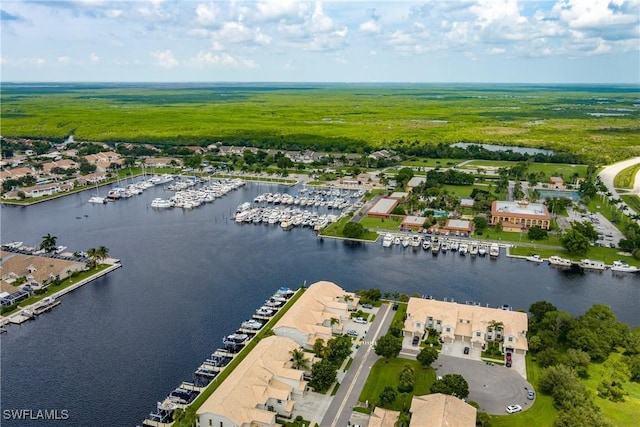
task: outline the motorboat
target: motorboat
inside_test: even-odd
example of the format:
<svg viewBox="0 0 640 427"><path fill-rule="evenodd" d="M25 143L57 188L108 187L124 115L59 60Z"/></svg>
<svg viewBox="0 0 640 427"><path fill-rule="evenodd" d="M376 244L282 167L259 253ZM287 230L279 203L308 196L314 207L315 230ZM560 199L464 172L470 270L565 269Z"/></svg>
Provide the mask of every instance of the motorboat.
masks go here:
<svg viewBox="0 0 640 427"><path fill-rule="evenodd" d="M473 256L474 256L478 255L479 251L479 247L478 247L477 243L472 243L470 246L469 250L469 254Z"/></svg>
<svg viewBox="0 0 640 427"><path fill-rule="evenodd" d="M460 243L459 246L458 252L461 256L465 256L468 252L468 244L464 243Z"/></svg>
<svg viewBox="0 0 640 427"><path fill-rule="evenodd" d="M251 319L246 321L241 324L241 328L246 329L254 330L262 328L263 324L263 323L259 321L254 319Z"/></svg>
<svg viewBox="0 0 640 427"><path fill-rule="evenodd" d="M539 255L536 254L526 257L526 260L531 262L540 263L544 261L542 257Z"/></svg>
<svg viewBox="0 0 640 427"><path fill-rule="evenodd" d="M437 255L439 252L441 247L441 243L437 240L433 240L431 245L431 249L432 255Z"/></svg>
<svg viewBox="0 0 640 427"><path fill-rule="evenodd" d="M386 248L391 247L393 243L394 239L393 235L389 233L385 235L382 241L382 246Z"/></svg>
<svg viewBox="0 0 640 427"><path fill-rule="evenodd" d="M485 256L487 253L487 249L486 245L480 245L478 248L478 254L481 256Z"/></svg>
<svg viewBox="0 0 640 427"><path fill-rule="evenodd" d="M489 250L489 253L491 257L498 257L500 253L500 249L498 244L496 243L492 243Z"/></svg>
<svg viewBox="0 0 640 427"><path fill-rule="evenodd" d="M450 245L450 250L453 251L458 251L459 247L459 242L457 241L453 241Z"/></svg>
<svg viewBox="0 0 640 427"><path fill-rule="evenodd" d="M449 250L449 244L446 240L442 242L441 246L441 250L444 254L445 253Z"/></svg>
<svg viewBox="0 0 640 427"><path fill-rule="evenodd" d="M157 198L153 199L150 205L153 208L169 208L173 207L173 203L169 200L164 199L160 198Z"/></svg>
<svg viewBox="0 0 640 427"><path fill-rule="evenodd" d="M420 236L414 235L412 238L411 242L411 246L415 249L419 248L420 246L420 240L421 240Z"/></svg>
<svg viewBox="0 0 640 427"><path fill-rule="evenodd" d="M429 250L431 245L431 244L429 240L424 240L422 243L422 248L425 250Z"/></svg>
<svg viewBox="0 0 640 427"><path fill-rule="evenodd" d="M269 316L273 315L274 311L274 310L271 309L263 306L256 310L256 315L261 316Z"/></svg>
<svg viewBox="0 0 640 427"><path fill-rule="evenodd" d="M91 196L93 197L89 198L88 203L99 204L106 204L107 202L107 201L104 197L96 196Z"/></svg>
<svg viewBox="0 0 640 427"><path fill-rule="evenodd" d="M401 240L400 237L396 236L394 240L394 244L396 245L400 245L401 244Z"/></svg>
<svg viewBox="0 0 640 427"><path fill-rule="evenodd" d="M402 245L404 248L408 247L410 243L410 239L407 237L405 237L402 241Z"/></svg>
<svg viewBox="0 0 640 427"><path fill-rule="evenodd" d="M584 259L580 261L579 266L585 269L595 270L600 271L602 271L606 269L606 264L605 266L604 262L591 260L589 259Z"/></svg>
<svg viewBox="0 0 640 427"><path fill-rule="evenodd" d="M617 261L614 261L613 266L612 264L611 270L615 272L623 272L636 273L640 271L639 267L631 266L629 264L624 261L620 260Z"/></svg>
<svg viewBox="0 0 640 427"><path fill-rule="evenodd" d="M573 262L569 259L563 258L559 256L555 255L551 256L548 260L550 265L552 265L562 267L571 267Z"/></svg>

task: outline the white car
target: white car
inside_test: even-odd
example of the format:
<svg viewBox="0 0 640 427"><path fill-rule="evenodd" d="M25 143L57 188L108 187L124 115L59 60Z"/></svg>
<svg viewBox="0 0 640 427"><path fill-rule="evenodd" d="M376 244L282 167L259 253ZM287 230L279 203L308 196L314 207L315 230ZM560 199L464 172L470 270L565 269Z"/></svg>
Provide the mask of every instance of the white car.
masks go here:
<svg viewBox="0 0 640 427"><path fill-rule="evenodd" d="M364 319L361 317L357 317L352 319L355 323L363 324L367 324L368 323L366 319Z"/></svg>
<svg viewBox="0 0 640 427"><path fill-rule="evenodd" d="M522 411L522 407L519 405L510 405L506 408L506 412L510 414L515 413Z"/></svg>
<svg viewBox="0 0 640 427"><path fill-rule="evenodd" d="M356 330L350 329L348 330L347 331L347 335L356 337L358 336L358 332Z"/></svg>

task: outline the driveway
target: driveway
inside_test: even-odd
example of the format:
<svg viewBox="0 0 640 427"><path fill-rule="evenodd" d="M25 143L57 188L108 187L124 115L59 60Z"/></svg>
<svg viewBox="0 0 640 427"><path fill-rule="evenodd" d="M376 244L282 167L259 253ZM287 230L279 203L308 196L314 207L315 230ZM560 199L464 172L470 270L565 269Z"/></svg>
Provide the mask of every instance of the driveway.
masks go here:
<svg viewBox="0 0 640 427"><path fill-rule="evenodd" d="M534 402L527 399L526 394L528 389L532 389L531 385L514 369L496 365L488 365L483 362L460 357L449 356L442 354L432 365L436 371L436 375L441 376L447 374L461 374L469 384L470 393L468 399L479 403L479 411L495 414L503 415L507 406L513 404L520 404L525 411Z"/></svg>

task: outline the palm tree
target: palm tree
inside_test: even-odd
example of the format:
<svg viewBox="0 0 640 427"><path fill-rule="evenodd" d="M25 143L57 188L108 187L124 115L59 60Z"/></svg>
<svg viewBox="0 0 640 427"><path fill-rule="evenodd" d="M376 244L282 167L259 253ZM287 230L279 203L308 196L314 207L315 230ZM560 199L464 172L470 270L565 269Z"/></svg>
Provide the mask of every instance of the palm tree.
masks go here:
<svg viewBox="0 0 640 427"><path fill-rule="evenodd" d="M493 320L489 323L488 327L496 332L496 339L498 331L503 329L504 328L504 324L505 323Z"/></svg>
<svg viewBox="0 0 640 427"><path fill-rule="evenodd" d="M109 257L109 249L103 246L100 246L100 247L96 249L96 256L98 261L102 261Z"/></svg>
<svg viewBox="0 0 640 427"><path fill-rule="evenodd" d="M46 252L50 252L54 251L57 247L57 236L52 236L49 232L47 235L43 236L43 239L40 245L40 249L46 251Z"/></svg>
<svg viewBox="0 0 640 427"><path fill-rule="evenodd" d="M90 261L90 265L92 268L96 267L97 263L98 256L97 255L97 249L93 248L89 248L87 251L87 257Z"/></svg>
<svg viewBox="0 0 640 427"><path fill-rule="evenodd" d="M411 418L410 414L408 412L402 411L399 415L397 420L394 425L396 427L409 427Z"/></svg>
<svg viewBox="0 0 640 427"><path fill-rule="evenodd" d="M292 366L294 369L303 370L309 370L309 362L305 356L305 352L301 348L297 348L290 351Z"/></svg>

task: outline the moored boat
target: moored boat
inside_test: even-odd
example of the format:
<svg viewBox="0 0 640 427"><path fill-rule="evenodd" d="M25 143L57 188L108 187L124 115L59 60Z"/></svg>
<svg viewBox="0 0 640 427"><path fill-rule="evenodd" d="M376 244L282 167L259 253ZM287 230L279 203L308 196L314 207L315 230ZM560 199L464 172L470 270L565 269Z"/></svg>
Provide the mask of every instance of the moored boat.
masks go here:
<svg viewBox="0 0 640 427"><path fill-rule="evenodd" d="M623 272L636 273L640 271L639 267L631 266L627 263L621 260L617 260L619 261L614 261L613 266L612 264L611 270L615 272Z"/></svg>
<svg viewBox="0 0 640 427"><path fill-rule="evenodd" d="M570 267L572 266L572 262L570 259L566 259L556 255L552 256L548 259L550 265L558 266L563 267Z"/></svg>
<svg viewBox="0 0 640 427"><path fill-rule="evenodd" d="M489 253L491 257L498 257L500 253L500 249L498 244L496 243L492 243L489 250Z"/></svg>
<svg viewBox="0 0 640 427"><path fill-rule="evenodd" d="M543 258L539 255L537 254L536 254L526 257L526 260L532 262L539 263L543 262Z"/></svg>
<svg viewBox="0 0 640 427"><path fill-rule="evenodd" d="M584 259L580 261L579 266L585 269L595 270L600 271L602 271L606 269L606 264L605 266L604 262L591 260L589 259Z"/></svg>

